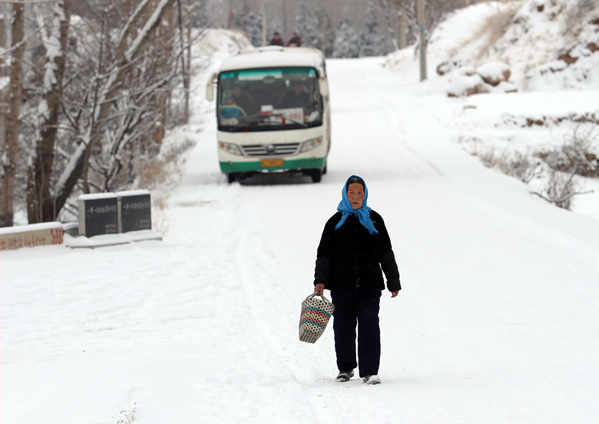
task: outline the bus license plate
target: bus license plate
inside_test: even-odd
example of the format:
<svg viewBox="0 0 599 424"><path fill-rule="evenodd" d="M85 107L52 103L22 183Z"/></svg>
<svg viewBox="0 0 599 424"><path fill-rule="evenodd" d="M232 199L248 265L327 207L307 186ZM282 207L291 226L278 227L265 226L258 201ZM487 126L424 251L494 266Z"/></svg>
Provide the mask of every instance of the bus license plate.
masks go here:
<svg viewBox="0 0 599 424"><path fill-rule="evenodd" d="M265 159L261 160L261 167L265 168L272 167L282 167L283 165L283 159Z"/></svg>

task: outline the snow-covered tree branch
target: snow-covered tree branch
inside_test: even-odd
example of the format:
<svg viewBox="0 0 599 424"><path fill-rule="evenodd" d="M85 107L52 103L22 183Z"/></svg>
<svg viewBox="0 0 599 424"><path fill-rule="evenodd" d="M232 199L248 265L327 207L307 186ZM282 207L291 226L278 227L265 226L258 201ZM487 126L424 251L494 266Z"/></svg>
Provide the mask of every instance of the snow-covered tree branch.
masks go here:
<svg viewBox="0 0 599 424"><path fill-rule="evenodd" d="M63 171L56 181L54 198L58 211L64 205L78 183L82 180L82 191L90 192L90 180L95 180L93 185L107 189L120 188L134 177L123 175L121 171L127 168L130 172L144 156L152 151L157 152L162 137L154 137L157 121L161 126L159 130L163 132L168 94L180 81L181 71L177 66L177 59L182 50L175 42L175 0L162 0L156 4L148 0L143 0L136 8L114 41L105 21L107 11L103 10L100 22L100 42L79 47L72 69L79 69L67 88L62 109L68 112L70 127L70 145L65 147L70 154L70 160L64 164ZM79 26L80 40L94 40L91 36L99 22L87 22ZM95 51L94 63L89 63L88 51Z"/></svg>
<svg viewBox="0 0 599 424"><path fill-rule="evenodd" d="M113 191L130 188L146 163L158 154L166 130L184 122L185 93L187 84L183 79L192 71L188 64L193 40L190 13L178 15L176 0L139 0L132 5L109 2L58 0L50 2L38 1L26 6L14 3L13 10L35 12L32 29L24 29L28 16L14 14L12 46L2 51L5 57L10 54L12 59L10 98L2 107L7 119L6 140L0 147L0 180L3 185L0 195L1 226L13 224L13 191L22 207L26 203L29 223L61 219L61 211L82 192ZM31 52L23 58L24 49ZM189 59L182 60L186 52Z"/></svg>

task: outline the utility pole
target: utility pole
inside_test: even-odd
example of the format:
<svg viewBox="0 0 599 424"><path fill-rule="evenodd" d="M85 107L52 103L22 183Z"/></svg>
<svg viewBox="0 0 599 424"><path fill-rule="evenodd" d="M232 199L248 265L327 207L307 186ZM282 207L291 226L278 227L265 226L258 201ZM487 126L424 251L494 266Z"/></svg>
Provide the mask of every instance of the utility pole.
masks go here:
<svg viewBox="0 0 599 424"><path fill-rule="evenodd" d="M265 46L267 45L267 25L266 4L266 0L262 0L262 45Z"/></svg>
<svg viewBox="0 0 599 424"><path fill-rule="evenodd" d="M418 0L417 7L417 17L420 30L420 82L427 79L426 52L425 27L426 19L425 13L426 9L425 0Z"/></svg>

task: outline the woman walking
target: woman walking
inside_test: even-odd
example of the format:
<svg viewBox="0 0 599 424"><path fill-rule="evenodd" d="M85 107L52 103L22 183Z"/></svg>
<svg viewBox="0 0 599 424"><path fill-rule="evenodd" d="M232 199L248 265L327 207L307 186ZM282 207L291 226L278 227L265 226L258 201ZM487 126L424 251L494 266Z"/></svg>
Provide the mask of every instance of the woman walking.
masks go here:
<svg viewBox="0 0 599 424"><path fill-rule="evenodd" d="M387 287L394 299L401 288L398 269L387 230L380 215L367 206L368 191L364 180L353 174L347 181L342 190L342 199L338 207L338 212L329 219L325 226L318 249L315 271L315 292L322 294L324 289L330 290L333 303L335 307L333 325L338 371L337 381L342 382L349 381L354 374L354 369L359 366L359 374L366 384L380 384L378 374L380 359L380 349L379 308L381 293L385 287L381 267L387 280ZM356 361L356 324L358 331L358 345Z"/></svg>

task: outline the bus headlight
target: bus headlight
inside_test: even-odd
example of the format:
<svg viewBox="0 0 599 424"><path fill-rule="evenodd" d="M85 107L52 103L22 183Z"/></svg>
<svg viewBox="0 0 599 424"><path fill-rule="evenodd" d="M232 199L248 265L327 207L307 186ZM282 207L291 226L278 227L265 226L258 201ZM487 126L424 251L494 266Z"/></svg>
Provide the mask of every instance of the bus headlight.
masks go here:
<svg viewBox="0 0 599 424"><path fill-rule="evenodd" d="M311 139L304 142L301 149L301 153L311 150L321 145L322 143L322 138L318 137L320 138Z"/></svg>
<svg viewBox="0 0 599 424"><path fill-rule="evenodd" d="M236 155L242 155L238 145L232 143L220 142L219 145L221 149L228 153Z"/></svg>

